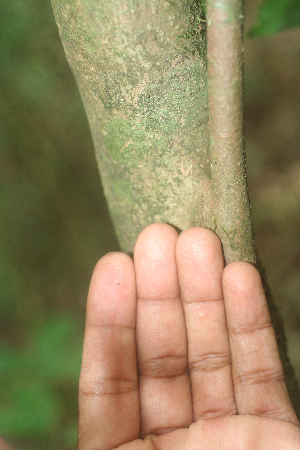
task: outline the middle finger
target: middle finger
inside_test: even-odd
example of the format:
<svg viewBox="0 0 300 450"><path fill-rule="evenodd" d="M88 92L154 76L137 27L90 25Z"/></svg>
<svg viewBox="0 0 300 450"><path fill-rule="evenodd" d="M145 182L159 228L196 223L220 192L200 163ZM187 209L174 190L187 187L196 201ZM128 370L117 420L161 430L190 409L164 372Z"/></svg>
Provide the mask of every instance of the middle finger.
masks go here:
<svg viewBox="0 0 300 450"><path fill-rule="evenodd" d="M175 257L175 250L178 234L171 226L164 224L155 224L146 228L139 236L134 253L134 260L136 273L137 293L137 348L139 379L141 419L141 438L148 434L155 434L159 435L177 428L188 427L192 421L192 404L190 386L187 364L187 347L185 321L180 295Z"/></svg>
<svg viewBox="0 0 300 450"><path fill-rule="evenodd" d="M217 236L211 231L205 228L196 227L187 230L180 235L177 243L176 256L181 294L186 321L188 345L188 356L193 402L194 420L201 418L211 418L236 413L236 408L231 371L231 359L230 348L221 283L224 265L221 244Z"/></svg>

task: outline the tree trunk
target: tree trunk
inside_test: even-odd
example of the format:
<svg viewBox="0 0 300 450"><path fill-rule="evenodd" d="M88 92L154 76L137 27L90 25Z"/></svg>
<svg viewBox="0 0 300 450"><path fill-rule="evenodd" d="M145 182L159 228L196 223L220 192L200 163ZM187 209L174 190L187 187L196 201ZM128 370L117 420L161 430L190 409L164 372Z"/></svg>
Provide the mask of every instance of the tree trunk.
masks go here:
<svg viewBox="0 0 300 450"><path fill-rule="evenodd" d="M207 89L206 25L200 0L51 0L66 55L79 87L87 114L93 138L104 190L121 247L126 253L132 253L137 236L144 227L153 222L169 223L182 230L192 226L205 226L215 231L221 238L226 262L239 259L256 262L246 181L243 130L243 110L242 0L208 0L209 84ZM288 361L283 327L271 299L270 305L288 386L295 409L299 415L298 389L294 373Z"/></svg>
<svg viewBox="0 0 300 450"><path fill-rule="evenodd" d="M104 190L121 247L126 252L132 252L137 236L146 225L155 222L171 223L181 229L200 224L213 228L209 150L205 24L201 3L196 0L173 1L157 0L71 0L63 1L53 0L53 7L67 57L76 79L81 93L91 128Z"/></svg>

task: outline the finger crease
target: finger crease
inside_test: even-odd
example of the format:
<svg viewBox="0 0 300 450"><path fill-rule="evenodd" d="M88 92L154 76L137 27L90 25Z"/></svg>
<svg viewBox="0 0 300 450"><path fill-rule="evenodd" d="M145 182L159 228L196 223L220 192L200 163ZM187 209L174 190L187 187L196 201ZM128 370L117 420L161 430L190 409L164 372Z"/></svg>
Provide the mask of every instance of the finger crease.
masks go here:
<svg viewBox="0 0 300 450"><path fill-rule="evenodd" d="M165 356L146 361L140 364L140 369L139 374L141 377L162 378L169 378L178 377L183 375L187 373L187 356L176 355L171 357Z"/></svg>
<svg viewBox="0 0 300 450"><path fill-rule="evenodd" d="M260 324L248 325L244 327L236 327L234 328L229 326L228 329L231 334L238 335L243 335L250 334L263 330L267 330L271 328L273 328L272 323L268 321Z"/></svg>
<svg viewBox="0 0 300 450"><path fill-rule="evenodd" d="M135 328L135 324L134 326L119 324L113 324L115 323L109 324L94 324L88 321L86 322L86 326L93 328L100 329L127 329L134 330Z"/></svg>
<svg viewBox="0 0 300 450"><path fill-rule="evenodd" d="M153 295L152 297L150 294L146 297L140 297L140 295L137 299L137 301L147 302L156 301L177 301L175 302L181 301L181 299L180 295L176 295L174 296L170 295L170 296L163 294L162 295L158 297Z"/></svg>
<svg viewBox="0 0 300 450"><path fill-rule="evenodd" d="M273 382L283 382L284 378L283 371L279 369L259 369L252 371L244 372L236 376L236 383L239 384L255 385Z"/></svg>
<svg viewBox="0 0 300 450"><path fill-rule="evenodd" d="M119 378L113 379L102 379L99 383L99 381L94 383L90 382L81 382L79 387L79 391L81 395L87 396L91 395L100 396L106 396L121 395L130 393L138 390L138 384L136 380L132 380Z"/></svg>
<svg viewBox="0 0 300 450"><path fill-rule="evenodd" d="M187 298L183 298L183 303L188 303L186 304L193 303L208 303L223 302L223 298L222 297L218 298L215 298L199 299L199 297L194 298L190 298L186 297Z"/></svg>
<svg viewBox="0 0 300 450"><path fill-rule="evenodd" d="M191 358L189 364L189 368L191 372L198 371L212 371L221 369L227 366L231 365L231 357L229 354L215 353L210 353L212 354L207 354Z"/></svg>
<svg viewBox="0 0 300 450"><path fill-rule="evenodd" d="M211 409L203 410L200 415L201 419L211 419L223 416L236 415L237 413L237 409L235 405L234 407L224 410L219 408L215 409ZM235 401L235 399L234 397L231 398L234 404Z"/></svg>

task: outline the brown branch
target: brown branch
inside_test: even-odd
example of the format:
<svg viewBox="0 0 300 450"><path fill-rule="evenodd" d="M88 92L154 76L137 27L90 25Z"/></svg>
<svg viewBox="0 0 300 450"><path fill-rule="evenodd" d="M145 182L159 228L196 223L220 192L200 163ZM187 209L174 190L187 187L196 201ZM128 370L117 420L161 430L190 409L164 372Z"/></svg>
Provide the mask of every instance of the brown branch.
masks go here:
<svg viewBox="0 0 300 450"><path fill-rule="evenodd" d="M226 263L240 259L247 260L254 263L256 258L254 246L246 179L244 144L243 104L243 0L207 0L208 56L208 78L210 150L212 181L212 188L214 199L214 216L216 232L222 240ZM271 296L264 276L264 284L271 316L276 335L280 355L283 365L286 384L296 413L300 418L299 385L288 357L285 333L281 316Z"/></svg>
<svg viewBox="0 0 300 450"><path fill-rule="evenodd" d="M208 71L208 79L210 147L210 155L212 179L212 189L214 197L214 214L215 230L223 244L226 262L237 260L246 260L255 263L255 253L246 178L244 147L243 98L243 0L207 0Z"/></svg>

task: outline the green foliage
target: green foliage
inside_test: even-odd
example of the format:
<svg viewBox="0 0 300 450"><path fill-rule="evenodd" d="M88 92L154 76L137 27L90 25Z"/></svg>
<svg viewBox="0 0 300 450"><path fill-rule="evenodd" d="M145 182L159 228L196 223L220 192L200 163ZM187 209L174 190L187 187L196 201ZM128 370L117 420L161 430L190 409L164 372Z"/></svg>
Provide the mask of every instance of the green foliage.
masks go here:
<svg viewBox="0 0 300 450"><path fill-rule="evenodd" d="M204 1L202 1L202 5L205 16L206 16L206 0Z"/></svg>
<svg viewBox="0 0 300 450"><path fill-rule="evenodd" d="M256 23L249 33L250 36L259 36L268 35L292 28L300 26L300 0L265 0L260 6Z"/></svg>
<svg viewBox="0 0 300 450"><path fill-rule="evenodd" d="M56 446L68 446L75 448L76 442L77 417L76 401L71 403L67 401L65 390L76 399L82 349L83 331L78 321L73 316L52 316L41 322L32 329L28 341L20 347L0 343L0 421L1 433L7 438L20 440L46 446L50 442ZM70 406L70 411L65 411L66 403Z"/></svg>

